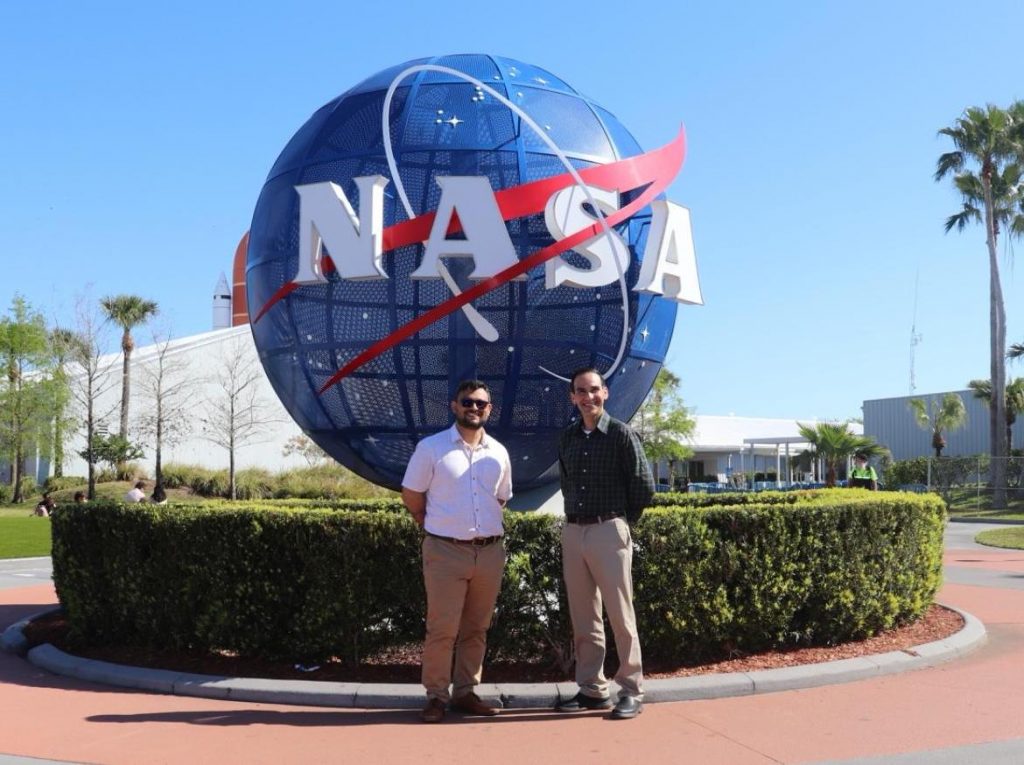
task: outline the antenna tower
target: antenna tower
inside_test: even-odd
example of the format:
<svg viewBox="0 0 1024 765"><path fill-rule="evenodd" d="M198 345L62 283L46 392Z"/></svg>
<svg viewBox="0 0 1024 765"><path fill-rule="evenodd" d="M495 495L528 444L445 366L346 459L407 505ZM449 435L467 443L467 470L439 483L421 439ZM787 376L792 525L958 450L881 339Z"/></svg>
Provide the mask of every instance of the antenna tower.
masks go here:
<svg viewBox="0 0 1024 765"><path fill-rule="evenodd" d="M916 331L916 319L918 299L919 270L915 275L914 305L910 341L909 389L909 394L912 395L916 392L915 368L915 362L916 346L923 341L922 335Z"/></svg>

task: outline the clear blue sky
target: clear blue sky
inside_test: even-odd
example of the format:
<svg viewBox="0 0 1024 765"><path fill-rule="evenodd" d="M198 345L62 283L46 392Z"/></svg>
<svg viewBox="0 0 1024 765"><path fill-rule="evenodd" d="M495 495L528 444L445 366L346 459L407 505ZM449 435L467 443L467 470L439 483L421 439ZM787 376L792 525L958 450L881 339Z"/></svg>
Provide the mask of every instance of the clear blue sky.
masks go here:
<svg viewBox="0 0 1024 765"><path fill-rule="evenodd" d="M915 275L919 272L917 392L959 389L972 377L988 377L988 271L982 230L944 236L941 223L960 205L950 186L931 181L937 156L949 146L935 135L967 106L1024 99L1024 3L998 2L701 3L667 2L370 3L322 2L223 4L188 0L169 4L89 2L7 2L0 7L0 301L5 307L16 291L56 320L68 320L77 294L137 293L156 300L177 337L210 329L212 291L248 224L265 175L290 136L318 107L376 71L416 57L475 51L505 55L544 67L612 110L648 150L669 141L682 121L688 131L689 155L669 197L690 208L706 306L681 309L668 366L682 378L684 398L698 413L801 418L859 416L862 400L907 394ZM1011 248L1002 262L1010 341L1024 341L1022 278L1013 272Z"/></svg>

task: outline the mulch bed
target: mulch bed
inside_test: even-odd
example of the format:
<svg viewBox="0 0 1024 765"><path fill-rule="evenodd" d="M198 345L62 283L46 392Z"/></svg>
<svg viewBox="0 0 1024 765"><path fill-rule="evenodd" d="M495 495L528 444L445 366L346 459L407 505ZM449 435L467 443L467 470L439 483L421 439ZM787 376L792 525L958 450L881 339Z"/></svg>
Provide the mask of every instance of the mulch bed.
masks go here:
<svg viewBox="0 0 1024 765"><path fill-rule="evenodd" d="M56 613L30 623L23 632L31 646L49 642L69 654L113 663L219 676L377 683L420 683L420 646L416 644L394 649L369 658L357 666L348 666L334 659L314 668L299 669L294 662L242 657L225 652L207 653L169 650L132 646L69 646L67 639L68 624L63 613ZM735 656L693 666L671 667L645 665L645 677L662 678L768 669L837 660L893 651L904 651L912 655L914 646L948 637L963 628L963 620L956 612L933 604L920 619L913 623L871 638L830 647L799 648ZM536 664L492 663L485 667L484 682L546 682L571 680L571 676L553 667ZM609 655L609 671L614 672L615 658Z"/></svg>

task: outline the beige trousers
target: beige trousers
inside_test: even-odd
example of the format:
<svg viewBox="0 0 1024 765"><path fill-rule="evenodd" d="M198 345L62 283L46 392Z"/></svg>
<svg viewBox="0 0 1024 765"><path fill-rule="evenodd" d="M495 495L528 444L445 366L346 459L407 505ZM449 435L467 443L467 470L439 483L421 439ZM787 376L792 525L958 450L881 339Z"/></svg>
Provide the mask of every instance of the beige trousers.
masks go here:
<svg viewBox="0 0 1024 765"><path fill-rule="evenodd" d="M602 616L602 604L607 612L614 636L620 665L614 679L620 687L620 695L642 697L642 670L641 651L633 605L632 566L632 541L628 524L623 518L589 525L565 523L562 532L563 568L573 628L576 666L576 681L584 695L595 697L608 697L608 682L603 669L605 657L605 637Z"/></svg>
<svg viewBox="0 0 1024 765"><path fill-rule="evenodd" d="M454 694L455 699L473 691L480 682L486 645L486 633L493 615L505 564L505 551L501 542L479 547L449 542L427 535L422 544L423 571L427 600L426 634L422 658L422 681L429 697L447 702ZM449 693L449 685L453 685L453 695Z"/></svg>

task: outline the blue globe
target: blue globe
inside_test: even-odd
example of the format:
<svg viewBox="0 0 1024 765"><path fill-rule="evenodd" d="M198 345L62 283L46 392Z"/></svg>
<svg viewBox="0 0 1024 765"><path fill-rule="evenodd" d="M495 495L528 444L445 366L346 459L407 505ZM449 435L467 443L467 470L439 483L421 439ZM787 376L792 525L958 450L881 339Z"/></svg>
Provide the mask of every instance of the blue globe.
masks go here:
<svg viewBox="0 0 1024 765"><path fill-rule="evenodd" d="M451 424L450 396L461 379L478 378L490 385L494 406L487 430L509 448L517 492L556 478L558 434L575 415L564 379L575 368L591 364L603 371L619 361L608 377L610 414L627 421L643 402L662 364L672 336L676 307L672 301L630 291L625 302L618 283L596 288L545 287L544 266L532 269L525 280L507 282L473 301L473 306L499 334L495 342L481 337L462 310L455 311L373 358L337 384L318 392L337 370L374 343L452 296L441 279L410 280L424 253L422 243L387 252L382 259L388 279L354 281L330 273L328 282L301 286L279 301L253 324L254 339L268 378L292 417L311 438L340 463L375 483L397 489L417 441ZM527 113L578 170L643 153L636 141L612 114L546 70L515 60L490 55L453 55L408 62L378 73L320 108L293 136L270 171L257 202L251 227L246 270L248 304L253 315L298 273L299 185L332 180L343 190L355 210L361 209L354 177L380 175L391 178L381 123L386 92L398 75L420 64L442 65L488 86L518 107L514 110L460 75L418 70L399 81L389 112L389 135L398 172L414 216L437 209L440 176L485 175L495 192L567 172L562 159L520 116ZM508 232L520 260L554 241L541 213L508 221ZM650 207L614 228L628 244L632 258L624 279L630 288L635 284L650 222ZM392 181L384 190L384 228L410 217ZM462 289L470 286L471 259L446 259L451 275ZM570 251L559 256L584 268L588 261Z"/></svg>

